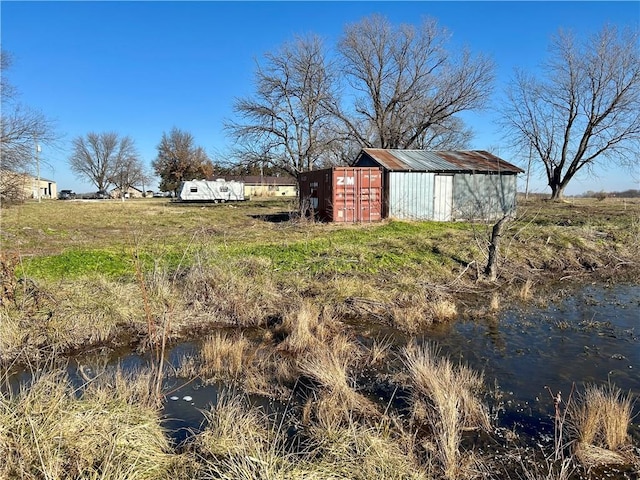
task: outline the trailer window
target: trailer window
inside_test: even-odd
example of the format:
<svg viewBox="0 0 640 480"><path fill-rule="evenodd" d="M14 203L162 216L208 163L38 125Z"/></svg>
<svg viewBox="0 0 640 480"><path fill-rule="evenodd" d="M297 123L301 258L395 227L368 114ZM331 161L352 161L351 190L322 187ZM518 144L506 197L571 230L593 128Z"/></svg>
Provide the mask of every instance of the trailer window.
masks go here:
<svg viewBox="0 0 640 480"><path fill-rule="evenodd" d="M197 193L198 191L197 187L190 187L190 192L193 193Z"/></svg>
<svg viewBox="0 0 640 480"><path fill-rule="evenodd" d="M219 191L222 192L227 192L229 191L228 187L224 186L220 187Z"/></svg>

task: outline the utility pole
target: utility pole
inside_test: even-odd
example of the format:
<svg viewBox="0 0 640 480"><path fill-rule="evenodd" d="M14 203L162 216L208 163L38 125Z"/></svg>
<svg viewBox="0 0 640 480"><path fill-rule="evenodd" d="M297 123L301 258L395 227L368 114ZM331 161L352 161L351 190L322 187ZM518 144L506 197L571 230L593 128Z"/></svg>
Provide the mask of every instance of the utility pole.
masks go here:
<svg viewBox="0 0 640 480"><path fill-rule="evenodd" d="M41 198L40 171L39 158L39 154L41 150L41 146L37 143L37 139L35 138L34 137L35 145L35 155L37 175L37 198L39 203L41 203Z"/></svg>

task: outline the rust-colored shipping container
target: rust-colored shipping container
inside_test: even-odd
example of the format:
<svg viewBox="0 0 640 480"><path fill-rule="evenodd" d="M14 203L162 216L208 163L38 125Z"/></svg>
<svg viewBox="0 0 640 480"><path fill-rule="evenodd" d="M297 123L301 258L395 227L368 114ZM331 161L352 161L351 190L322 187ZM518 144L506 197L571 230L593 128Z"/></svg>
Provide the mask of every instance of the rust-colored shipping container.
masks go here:
<svg viewBox="0 0 640 480"><path fill-rule="evenodd" d="M371 222L380 221L382 217L382 170L377 167L334 167L326 169L300 173L299 179L301 210L323 221L344 222Z"/></svg>

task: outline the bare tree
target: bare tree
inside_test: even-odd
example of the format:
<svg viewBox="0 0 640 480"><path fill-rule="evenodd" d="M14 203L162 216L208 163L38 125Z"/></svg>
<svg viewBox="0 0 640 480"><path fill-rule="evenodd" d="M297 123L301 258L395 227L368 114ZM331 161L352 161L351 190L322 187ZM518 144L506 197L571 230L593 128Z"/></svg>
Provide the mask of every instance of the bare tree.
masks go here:
<svg viewBox="0 0 640 480"><path fill-rule="evenodd" d="M239 122L227 122L226 127L232 137L236 138L242 149L236 153L247 162L264 163L275 166L295 176L302 171L313 169L327 153L336 138L331 134L333 118L323 105L333 103L333 80L322 42L318 36L297 37L293 42L284 44L277 52L265 54L265 65L257 65L256 80L257 93L252 97L235 100L234 110L243 120Z"/></svg>
<svg viewBox="0 0 640 480"><path fill-rule="evenodd" d="M0 54L1 105L0 130L0 168L3 172L0 184L0 196L4 200L19 200L25 190L23 186L25 173L32 171L35 166L33 161L36 144L53 145L59 137L55 130L54 122L49 119L42 113L19 102L18 90L8 82L7 71L11 65L11 56L3 50Z"/></svg>
<svg viewBox="0 0 640 480"><path fill-rule="evenodd" d="M145 169L137 155L131 155L120 158L117 162L113 170L111 181L116 188L120 193L121 198L124 199L129 189L138 185L143 189L143 196L144 194L144 185L148 177L145 172Z"/></svg>
<svg viewBox="0 0 640 480"><path fill-rule="evenodd" d="M332 112L341 119L347 130L361 145L383 148L418 148L430 145L427 139L439 137L443 141L441 133L451 127L462 128L461 120L454 116L460 112L482 107L490 94L493 77L493 63L482 56L473 57L466 49L457 59L445 49L449 34L432 19L425 19L418 28L405 24L394 28L385 17L374 15L346 27L344 35L339 44L343 70L349 85L355 93L352 103L345 102L345 107L334 103L331 107Z"/></svg>
<svg viewBox="0 0 640 480"><path fill-rule="evenodd" d="M196 146L192 135L188 132L183 131L174 127L168 135L164 132L158 147L158 154L152 165L157 176L161 178L160 190L177 194L177 189L182 181L205 178L213 174L213 165L202 147Z"/></svg>
<svg viewBox="0 0 640 480"><path fill-rule="evenodd" d="M548 60L540 78L518 71L508 93L508 99L503 112L503 122L515 144L525 151L531 149L536 160L543 165L551 192L551 199L562 200L565 188L578 172L591 170L597 165L605 165L610 162L638 167L640 136L640 63L638 53L638 31L619 32L614 27L604 27L600 32L579 44L571 34L560 32L553 39Z"/></svg>
<svg viewBox="0 0 640 480"><path fill-rule="evenodd" d="M124 165L138 163L138 154L133 140L127 136L120 138L118 134L114 132L97 133L91 132L84 137L76 137L72 142L73 152L69 160L70 169L79 177L87 179L96 186L98 190L105 190L114 183L114 177Z"/></svg>
<svg viewBox="0 0 640 480"><path fill-rule="evenodd" d="M422 135L417 138L413 147L417 149L430 150L455 150L468 149L473 136L473 130L466 127L463 121L456 117L450 117L424 131Z"/></svg>

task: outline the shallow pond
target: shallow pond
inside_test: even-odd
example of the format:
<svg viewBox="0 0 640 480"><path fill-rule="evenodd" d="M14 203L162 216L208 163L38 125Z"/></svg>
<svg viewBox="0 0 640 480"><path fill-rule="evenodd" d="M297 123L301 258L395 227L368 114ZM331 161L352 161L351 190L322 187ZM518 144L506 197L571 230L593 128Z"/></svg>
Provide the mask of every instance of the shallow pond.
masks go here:
<svg viewBox="0 0 640 480"><path fill-rule="evenodd" d="M501 426L511 428L538 441L552 441L554 404L551 395L561 392L565 402L573 390L582 391L586 383L605 384L609 382L638 399L640 395L640 285L617 285L612 287L592 286L578 290L561 302L545 308L526 307L506 311L484 321L458 321L431 329L416 340L435 342L443 353L484 373L487 385L497 397L490 400L493 415ZM215 401L219 389L184 379L174 379L166 386L173 390L167 396L166 410L171 428L198 427L203 418L199 411ZM171 351L175 361L196 347L189 343ZM632 429L633 441L640 445L640 415L636 415ZM279 405L254 397L255 402L271 410ZM408 340L406 336L396 334L395 340L404 344ZM639 411L640 401L636 401L635 414ZM183 439L184 432L176 436Z"/></svg>
<svg viewBox="0 0 640 480"><path fill-rule="evenodd" d="M567 400L574 386L580 392L586 383L603 384L609 382L638 399L640 395L640 286L618 285L612 287L592 286L578 290L561 302L545 308L524 308L506 311L493 319L480 322L458 322L429 331L424 338L438 343L445 354L484 372L487 383L494 383L502 403L499 414L503 426L513 426L526 433L549 435L552 431L553 402L550 393L562 392L563 400ZM640 442L640 418L636 417L632 430L636 442ZM640 402L636 402L635 413L639 410Z"/></svg>
<svg viewBox="0 0 640 480"><path fill-rule="evenodd" d="M580 392L586 383L605 384L609 382L638 399L640 395L640 285L616 285L611 287L593 286L578 289L562 301L543 308L527 306L502 312L493 318L477 321L457 321L435 327L423 333L415 340L435 342L452 360L465 363L474 369L484 372L487 386L493 393L487 397L497 425L513 429L537 442L553 442L553 403L550 392L561 392L565 402L574 387ZM201 411L216 403L220 390L217 386L204 386L200 380L172 377L165 382L166 400L164 410L167 425L176 441L184 440L191 430L198 430L204 419ZM112 353L108 357L79 359L85 366L97 363L120 364L126 371L147 366L149 357L125 352ZM183 343L169 350L168 365L178 365L183 357L197 353L198 343ZM640 446L640 401L636 401L631 432L634 443ZM275 413L284 408L283 404L259 397L251 397L253 403ZM393 338L399 347L411 339L394 331ZM73 360L69 366L70 375L83 382L74 372L76 364Z"/></svg>

